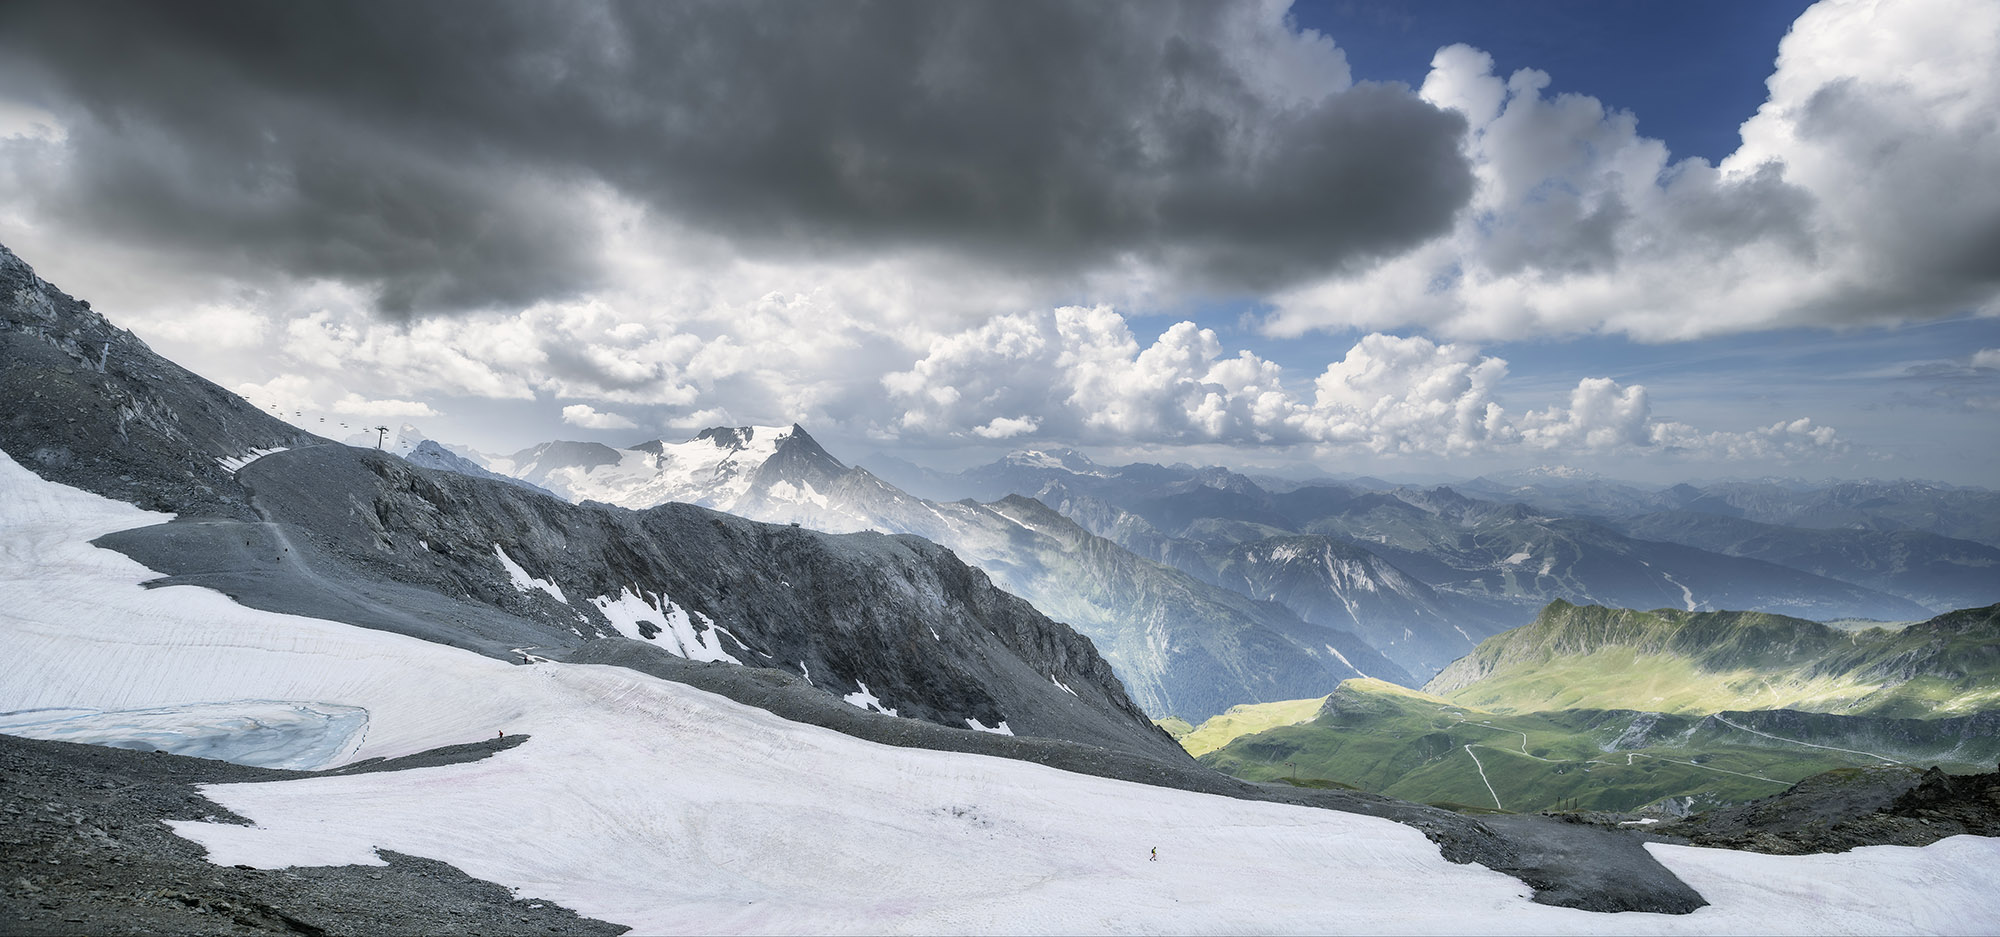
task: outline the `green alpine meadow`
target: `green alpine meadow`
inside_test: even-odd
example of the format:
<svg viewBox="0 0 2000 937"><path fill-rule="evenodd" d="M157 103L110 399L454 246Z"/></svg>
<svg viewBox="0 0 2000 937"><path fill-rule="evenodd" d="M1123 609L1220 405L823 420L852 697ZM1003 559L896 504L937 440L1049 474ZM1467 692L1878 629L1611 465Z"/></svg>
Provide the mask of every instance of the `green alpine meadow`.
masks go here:
<svg viewBox="0 0 2000 937"><path fill-rule="evenodd" d="M1674 813L1767 797L1822 771L1870 765L1909 764L1967 773L1990 770L2000 755L2000 605L1956 611L1899 627L1842 627L1763 613L1614 609L1551 602L1531 624L1491 637L1417 691L1376 680L1350 679L1325 698L1240 706L1179 736L1183 746L1210 766L1245 779L1339 784L1430 804L1521 812L1556 810L1637 811L1648 806Z"/></svg>

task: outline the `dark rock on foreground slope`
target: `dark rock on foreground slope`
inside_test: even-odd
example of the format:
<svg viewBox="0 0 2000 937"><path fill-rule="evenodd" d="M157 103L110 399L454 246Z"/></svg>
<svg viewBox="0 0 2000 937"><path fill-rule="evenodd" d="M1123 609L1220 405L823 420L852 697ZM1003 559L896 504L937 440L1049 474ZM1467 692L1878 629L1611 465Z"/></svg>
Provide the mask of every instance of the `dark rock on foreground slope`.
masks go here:
<svg viewBox="0 0 2000 937"><path fill-rule="evenodd" d="M1739 806L1709 811L1657 827L1655 832L1700 845L1786 855L1843 852L1856 846L1888 844L1920 847L1954 835L2000 836L2000 772L1953 776L1933 767L1928 770L1906 765L1880 765L1836 770L1807 778L1778 794Z"/></svg>
<svg viewBox="0 0 2000 937"><path fill-rule="evenodd" d="M675 616L719 650L747 665L782 668L842 697L865 690L898 714L966 730L968 719L1026 734L1065 738L1179 761L1186 756L1135 707L1091 643L1003 591L941 547L919 538L865 533L837 535L751 521L690 505L668 504L639 513L600 505L573 505L504 484L418 469L388 455L343 447L318 447L267 456L241 473L259 508L284 527L304 532L317 555L345 570L344 578L393 582L506 612L544 627L543 645L562 646L620 634L595 600L642 595L651 606L644 622L666 630ZM517 587L503 570L496 547L534 577L555 583L563 597ZM673 647L671 634L656 630L648 640Z"/></svg>
<svg viewBox="0 0 2000 937"><path fill-rule="evenodd" d="M249 767L217 761L96 746L0 737L0 826L6 845L0 849L0 932L12 935L129 933L293 935L431 933L517 933L614 936L629 928L586 918L549 902L515 898L504 886L476 879L439 861L382 851L383 866L298 867L276 870L218 866L206 860L204 848L174 834L162 819L248 822L199 794L198 785L308 778L311 773ZM390 770L474 760L527 740L517 737L426 753L371 766Z"/></svg>

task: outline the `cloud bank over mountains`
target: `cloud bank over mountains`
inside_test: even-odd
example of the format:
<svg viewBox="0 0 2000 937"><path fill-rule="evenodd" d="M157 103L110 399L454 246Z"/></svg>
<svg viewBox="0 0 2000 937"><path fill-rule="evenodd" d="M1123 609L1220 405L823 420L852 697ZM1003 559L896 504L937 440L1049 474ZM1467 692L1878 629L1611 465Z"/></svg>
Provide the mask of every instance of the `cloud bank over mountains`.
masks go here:
<svg viewBox="0 0 2000 937"><path fill-rule="evenodd" d="M1336 38L1297 28L1284 3L482 4L476 19L455 8L401 4L8 4L0 23L0 239L152 340L183 344L190 364L268 404L345 411L374 397L395 414L450 414L460 399L540 405L550 425L656 433L708 423L794 421L912 446L1040 440L1142 446L1221 444L1418 457L1557 450L1785 462L1850 451L1824 412L1700 427L1658 416L1645 385L1598 376L1524 392L1482 344L1592 334L1665 342L1803 326L1854 327L2000 311L2000 186L2000 92L2000 6L1959 0L1821 3L1802 16L1778 50L1767 103L1743 128L1743 147L1717 165L1677 160L1630 115L1578 94L1549 95L1542 72L1496 73L1490 56L1462 44L1441 49L1420 89L1353 76ZM1208 312L1165 327L1135 325L1213 299L1252 331L1226 346ZM1277 364L1272 346L1306 336L1332 350L1320 362Z"/></svg>
<svg viewBox="0 0 2000 937"><path fill-rule="evenodd" d="M1215 332L1181 321L1143 347L1122 317L1106 307L1064 307L1049 313L998 317L970 331L939 338L909 370L888 374L882 381L892 400L906 408L894 426L900 433L949 435L968 425L981 437L1001 438L1038 429L1061 438L1089 438L1106 444L1167 442L1352 447L1398 456L1454 456L1513 448L1605 453L1651 450L1711 458L1787 461L1843 451L1846 445L1833 430L1804 418L1742 432L1709 431L1653 418L1647 388L1595 377L1581 380L1564 402L1513 414L1499 402L1509 365L1469 345L1379 334L1366 335L1300 393L1281 367L1246 350L1227 354Z"/></svg>

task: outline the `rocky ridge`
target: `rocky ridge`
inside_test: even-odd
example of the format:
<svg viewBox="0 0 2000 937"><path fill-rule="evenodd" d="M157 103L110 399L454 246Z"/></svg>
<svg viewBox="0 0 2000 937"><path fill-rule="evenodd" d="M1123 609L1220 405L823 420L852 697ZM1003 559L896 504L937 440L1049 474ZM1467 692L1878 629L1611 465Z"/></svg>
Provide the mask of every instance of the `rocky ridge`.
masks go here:
<svg viewBox="0 0 2000 937"><path fill-rule="evenodd" d="M154 510L191 511L246 520L255 516L233 474L233 463L263 452L326 442L249 405L241 398L159 356L129 332L111 325L99 312L41 279L13 252L0 245L0 371L0 398L10 403L0 415L0 447L47 478Z"/></svg>

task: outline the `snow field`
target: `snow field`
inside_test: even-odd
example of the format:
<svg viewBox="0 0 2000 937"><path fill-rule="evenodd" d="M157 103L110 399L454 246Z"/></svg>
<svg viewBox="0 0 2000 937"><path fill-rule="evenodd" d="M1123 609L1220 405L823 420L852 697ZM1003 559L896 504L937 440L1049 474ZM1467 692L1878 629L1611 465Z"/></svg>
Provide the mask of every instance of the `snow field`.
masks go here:
<svg viewBox="0 0 2000 937"><path fill-rule="evenodd" d="M1838 854L1779 857L1729 850L1650 844L1647 849L1717 907L1731 911L1717 932L1743 934L1846 933L1853 934L2000 933L2000 839L1959 835L1922 848L1870 845ZM1770 909L1766 914L1748 913L1761 906ZM1709 914L1708 908L1691 917Z"/></svg>
<svg viewBox="0 0 2000 937"><path fill-rule="evenodd" d="M1692 915L1602 915L1534 905L1519 881L1477 866L1450 865L1417 831L1388 821L1293 806L1247 802L1076 775L1025 762L875 745L621 668L545 663L518 667L412 638L243 608L206 589L137 587L153 574L122 556L87 545L96 535L165 518L42 482L0 455L0 654L12 664L0 677L0 711L56 707L116 710L260 700L313 701L368 710L367 738L341 760L403 754L492 736L497 729L534 738L480 762L388 773L209 787L209 796L259 825L174 823L222 865L379 864L378 847L440 859L479 877L645 932L1441 933L1993 932L2000 923L2000 841L1962 837L1922 849L1875 847L1839 856L1792 858L1659 846L1655 852L1715 904Z"/></svg>

